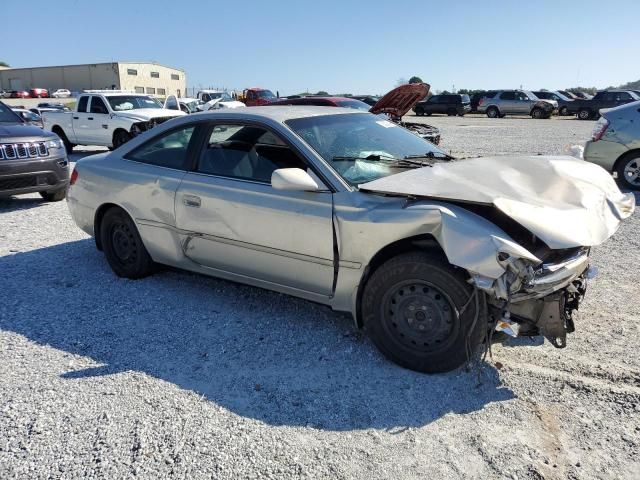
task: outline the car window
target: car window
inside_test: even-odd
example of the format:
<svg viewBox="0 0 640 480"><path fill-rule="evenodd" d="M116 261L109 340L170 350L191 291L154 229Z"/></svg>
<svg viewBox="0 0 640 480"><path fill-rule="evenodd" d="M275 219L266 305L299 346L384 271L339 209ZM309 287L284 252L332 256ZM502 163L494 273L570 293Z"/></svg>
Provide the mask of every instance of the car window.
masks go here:
<svg viewBox="0 0 640 480"><path fill-rule="evenodd" d="M265 129L250 125L226 125L218 124L212 126L208 141L205 145L198 161L197 171L201 173L266 183L270 183L273 171L280 168L298 168L307 169L306 163L277 135Z"/></svg>
<svg viewBox="0 0 640 480"><path fill-rule="evenodd" d="M86 112L87 110L88 98L90 97L86 96L83 96L79 99L77 111L80 112Z"/></svg>
<svg viewBox="0 0 640 480"><path fill-rule="evenodd" d="M603 99L605 101L615 101L615 94L611 92L606 92L605 94L604 92Z"/></svg>
<svg viewBox="0 0 640 480"><path fill-rule="evenodd" d="M470 98L468 94L464 94L460 96L460 98L462 103L468 103L470 102Z"/></svg>
<svg viewBox="0 0 640 480"><path fill-rule="evenodd" d="M626 92L620 92L618 95L618 100L621 101L627 101L632 100L632 97Z"/></svg>
<svg viewBox="0 0 640 480"><path fill-rule="evenodd" d="M195 126L187 126L166 133L147 142L130 153L126 155L126 159L168 168L179 169L186 169L188 148L193 136Z"/></svg>
<svg viewBox="0 0 640 480"><path fill-rule="evenodd" d="M108 114L108 110L104 102L100 97L94 96L93 96L91 100L91 104L90 111L91 113L104 114Z"/></svg>
<svg viewBox="0 0 640 480"><path fill-rule="evenodd" d="M515 92L515 96L517 100L529 100L529 96L526 93L522 92Z"/></svg>
<svg viewBox="0 0 640 480"><path fill-rule="evenodd" d="M500 99L505 100L514 100L515 98L515 92L504 92L500 95Z"/></svg>
<svg viewBox="0 0 640 480"><path fill-rule="evenodd" d="M431 97L428 100L429 103L437 103L439 102L441 97L439 95L435 95Z"/></svg>

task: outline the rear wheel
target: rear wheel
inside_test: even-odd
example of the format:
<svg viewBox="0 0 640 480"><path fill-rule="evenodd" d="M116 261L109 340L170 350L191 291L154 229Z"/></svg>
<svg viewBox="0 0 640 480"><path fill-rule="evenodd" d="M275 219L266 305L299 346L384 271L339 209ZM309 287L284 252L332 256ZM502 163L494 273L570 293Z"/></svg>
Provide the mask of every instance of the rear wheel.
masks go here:
<svg viewBox="0 0 640 480"><path fill-rule="evenodd" d="M427 373L445 372L457 368L468 360L469 352L475 349L480 342L487 320L476 309L476 300L470 299L473 292L461 271L455 269L439 256L422 252L414 252L400 255L391 259L377 269L366 284L361 302L364 324L372 340L386 357L405 368ZM484 298L478 298L478 304L484 305Z"/></svg>
<svg viewBox="0 0 640 480"><path fill-rule="evenodd" d="M618 164L616 168L618 183L624 188L636 190L640 190L640 153L636 153L622 159Z"/></svg>
<svg viewBox="0 0 640 480"><path fill-rule="evenodd" d="M592 114L590 110L588 109L580 109L577 116L578 116L579 119L584 120L588 120L591 118Z"/></svg>
<svg viewBox="0 0 640 480"><path fill-rule="evenodd" d="M112 208L105 213L102 220L100 229L101 243L108 262L113 271L120 277L135 279L146 277L153 272L154 263L145 247L133 221L126 212L119 208Z"/></svg>
<svg viewBox="0 0 640 480"><path fill-rule="evenodd" d="M55 191L49 192L40 192L41 197L45 200L49 202L55 202L62 201L66 196L66 187Z"/></svg>
<svg viewBox="0 0 640 480"><path fill-rule="evenodd" d="M415 112L417 116L422 116L424 115L424 111L423 108L419 107L416 107Z"/></svg>
<svg viewBox="0 0 640 480"><path fill-rule="evenodd" d="M564 116L568 115L568 111L566 106L564 106L560 108L559 113L560 116Z"/></svg>
<svg viewBox="0 0 640 480"><path fill-rule="evenodd" d="M497 118L499 115L499 110L495 107L489 107L486 111L486 113L487 117L492 118Z"/></svg>
<svg viewBox="0 0 640 480"><path fill-rule="evenodd" d="M450 108L449 110L448 108L447 115L450 116L456 116L457 114L457 113L456 109L452 108Z"/></svg>

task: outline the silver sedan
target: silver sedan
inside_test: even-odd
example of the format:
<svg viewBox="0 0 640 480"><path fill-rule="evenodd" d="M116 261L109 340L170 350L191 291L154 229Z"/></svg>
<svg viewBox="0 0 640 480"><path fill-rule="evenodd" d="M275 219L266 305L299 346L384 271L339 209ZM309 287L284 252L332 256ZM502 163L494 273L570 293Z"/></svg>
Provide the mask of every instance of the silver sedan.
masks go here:
<svg viewBox="0 0 640 480"><path fill-rule="evenodd" d="M383 117L347 109L322 107L270 106L196 114L172 120L112 151L79 160L69 182L68 205L76 224L93 237L117 276L138 279L153 273L155 264L163 264L294 295L351 313L358 326L366 328L379 350L402 366L424 372L439 372L459 367L495 330L515 335L543 335L560 348L566 344L566 334L574 330L573 314L584 294L589 270L589 247L604 242L634 210L634 197L621 193L609 175L601 168L570 157L495 157L456 161L435 146Z"/></svg>

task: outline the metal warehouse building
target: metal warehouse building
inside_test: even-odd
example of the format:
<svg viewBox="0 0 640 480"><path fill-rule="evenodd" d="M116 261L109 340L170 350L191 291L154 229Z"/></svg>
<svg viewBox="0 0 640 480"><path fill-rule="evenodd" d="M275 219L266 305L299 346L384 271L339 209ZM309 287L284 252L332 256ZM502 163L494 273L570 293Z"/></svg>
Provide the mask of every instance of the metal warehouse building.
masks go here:
<svg viewBox="0 0 640 480"><path fill-rule="evenodd" d="M186 78L185 71L155 63L143 62L111 62L105 63L43 67L0 69L0 89L9 90L28 90L32 88L47 88L50 93L60 88L64 88L74 92L78 92L88 89L121 89L162 96L173 94L180 97L186 94Z"/></svg>

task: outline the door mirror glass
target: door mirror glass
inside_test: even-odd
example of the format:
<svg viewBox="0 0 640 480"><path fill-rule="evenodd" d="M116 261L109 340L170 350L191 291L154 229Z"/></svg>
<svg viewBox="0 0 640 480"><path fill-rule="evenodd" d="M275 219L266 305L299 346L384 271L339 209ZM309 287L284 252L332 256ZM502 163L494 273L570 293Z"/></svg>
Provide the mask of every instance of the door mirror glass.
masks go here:
<svg viewBox="0 0 640 480"><path fill-rule="evenodd" d="M271 178L271 184L273 188L278 190L301 191L318 191L319 187L315 180L305 171L299 168L282 168L273 171Z"/></svg>
<svg viewBox="0 0 640 480"><path fill-rule="evenodd" d="M170 95L166 98L164 106L165 110L166 109L180 110L180 106L178 101L176 97L174 95Z"/></svg>

